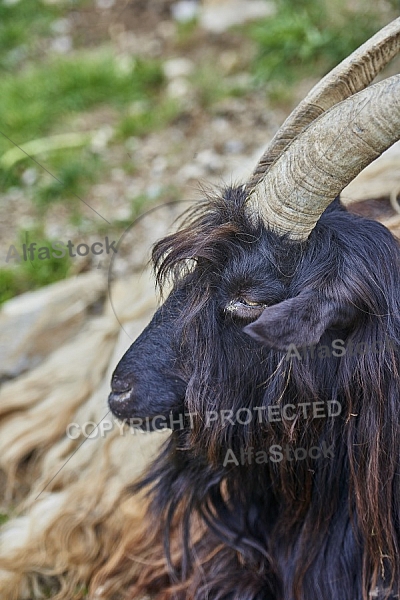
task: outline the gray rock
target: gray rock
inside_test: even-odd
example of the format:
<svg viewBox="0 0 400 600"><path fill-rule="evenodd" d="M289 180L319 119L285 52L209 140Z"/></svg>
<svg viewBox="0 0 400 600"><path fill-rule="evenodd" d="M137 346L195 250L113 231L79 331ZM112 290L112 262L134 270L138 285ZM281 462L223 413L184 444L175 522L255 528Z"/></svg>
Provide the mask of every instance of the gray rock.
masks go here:
<svg viewBox="0 0 400 600"><path fill-rule="evenodd" d="M200 16L200 25L207 31L218 34L223 32L235 25L239 25L249 21L273 15L275 11L275 5L271 2L267 2L264 0L227 0L223 2L207 5L202 8Z"/></svg>
<svg viewBox="0 0 400 600"><path fill-rule="evenodd" d="M73 278L58 282L47 287L20 295L5 303L0 314L0 337L2 341L0 348L0 378L14 377L27 370L41 363L44 358L70 338L79 330L85 319L86 309L106 292L107 281L100 271L94 271Z"/></svg>
<svg viewBox="0 0 400 600"><path fill-rule="evenodd" d="M199 13L199 3L195 0L182 0L172 5L171 10L172 17L177 21L182 23L191 21L197 17Z"/></svg>
<svg viewBox="0 0 400 600"><path fill-rule="evenodd" d="M194 65L192 61L184 57L180 57L171 59L164 62L163 68L165 76L169 79L173 79L179 77L185 77L191 74L194 69Z"/></svg>

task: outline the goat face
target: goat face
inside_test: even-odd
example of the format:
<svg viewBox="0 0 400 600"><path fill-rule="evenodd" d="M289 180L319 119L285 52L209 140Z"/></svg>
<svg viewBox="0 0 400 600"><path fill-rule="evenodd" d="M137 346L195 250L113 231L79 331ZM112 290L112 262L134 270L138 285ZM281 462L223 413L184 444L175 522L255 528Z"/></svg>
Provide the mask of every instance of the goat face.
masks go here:
<svg viewBox="0 0 400 600"><path fill-rule="evenodd" d="M354 352L339 361L340 353L329 352L323 358L316 351L288 359L287 348L321 347L332 348L332 340L342 340L345 348L363 342L384 349L383 331L388 338L396 333L390 329L390 312L397 297L388 297L396 287L397 270L392 267L400 262L397 246L389 231L377 223L360 218L345 211L338 199L325 211L307 242L296 242L267 230L262 223L252 224L246 214L245 196L242 188L227 190L222 198L208 202L184 229L160 242L155 248L154 259L160 284L169 274L174 276L174 288L149 325L121 360L113 375L110 408L117 417L171 425L187 432L186 441L190 448L216 466L221 464L227 449L248 446L263 448L288 436L293 444L294 428L274 427L260 416L271 404L337 400L348 392L349 376L378 356L359 356ZM238 423L233 416L241 409L253 411L249 424Z"/></svg>

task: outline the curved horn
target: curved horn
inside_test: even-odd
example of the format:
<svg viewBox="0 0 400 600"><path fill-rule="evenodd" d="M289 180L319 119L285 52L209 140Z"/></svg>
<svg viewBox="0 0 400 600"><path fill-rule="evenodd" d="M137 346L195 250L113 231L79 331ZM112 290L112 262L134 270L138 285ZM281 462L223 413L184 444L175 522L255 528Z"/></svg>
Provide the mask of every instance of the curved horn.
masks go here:
<svg viewBox="0 0 400 600"><path fill-rule="evenodd" d="M366 88L375 77L400 50L400 16L383 28L356 50L329 73L312 89L306 97L289 116L274 136L257 165L247 185L249 192L257 185L266 174L270 167L279 157L292 140L296 138L310 123L327 110L341 101Z"/></svg>
<svg viewBox="0 0 400 600"><path fill-rule="evenodd" d="M284 153L271 167L267 175L256 187L251 194L248 201L255 214L259 215L267 226L298 240L306 240L326 207L358 173L400 138L400 75L396 75L374 85L339 103L316 119L298 138L293 141Z"/></svg>

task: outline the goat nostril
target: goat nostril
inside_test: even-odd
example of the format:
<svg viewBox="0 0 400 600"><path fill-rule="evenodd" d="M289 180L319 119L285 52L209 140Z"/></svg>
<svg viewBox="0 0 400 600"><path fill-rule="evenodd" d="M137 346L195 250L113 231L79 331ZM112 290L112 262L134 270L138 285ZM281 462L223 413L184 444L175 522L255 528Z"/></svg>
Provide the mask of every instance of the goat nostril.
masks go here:
<svg viewBox="0 0 400 600"><path fill-rule="evenodd" d="M119 412L125 406L129 404L132 399L133 386L132 381L128 381L124 378L113 377L111 384L111 391L108 402L111 410L115 410Z"/></svg>
<svg viewBox="0 0 400 600"><path fill-rule="evenodd" d="M131 397L132 389L124 392L118 393L112 391L108 399L108 404L111 411L116 417L120 419L131 418L132 414L132 395Z"/></svg>
<svg viewBox="0 0 400 600"><path fill-rule="evenodd" d="M119 394L123 394L126 392L130 392L132 389L132 383L127 381L124 379L120 379L116 377L115 376L112 380L111 384L112 392L118 395Z"/></svg>

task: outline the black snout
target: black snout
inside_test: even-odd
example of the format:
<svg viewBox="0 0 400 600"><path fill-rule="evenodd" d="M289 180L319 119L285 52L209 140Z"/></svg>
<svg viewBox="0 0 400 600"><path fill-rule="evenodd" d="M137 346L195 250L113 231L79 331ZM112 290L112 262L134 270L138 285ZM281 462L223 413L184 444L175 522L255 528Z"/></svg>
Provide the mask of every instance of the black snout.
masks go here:
<svg viewBox="0 0 400 600"><path fill-rule="evenodd" d="M117 376L117 370L116 370L113 375L111 384L114 395L122 395L131 390L133 386L129 380ZM117 369L121 363L121 360L117 368Z"/></svg>
<svg viewBox="0 0 400 600"><path fill-rule="evenodd" d="M186 386L185 382L180 378L177 369L177 358L172 346L170 333L173 327L165 304L154 316L151 322L125 354L115 369L111 383L111 393L108 400L111 411L119 419L135 420L135 423L149 429L169 427L170 415L174 415L178 412L183 414L183 408Z"/></svg>
<svg viewBox="0 0 400 600"><path fill-rule="evenodd" d="M128 380L119 378L114 372L111 385L112 391L108 398L109 407L114 415L121 419L129 419L131 415L134 392L132 383Z"/></svg>
<svg viewBox="0 0 400 600"><path fill-rule="evenodd" d="M111 392L108 399L108 403L111 410L114 415L120 419L129 419L133 417L132 413L133 395L133 390L128 388L125 392Z"/></svg>

